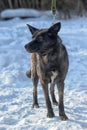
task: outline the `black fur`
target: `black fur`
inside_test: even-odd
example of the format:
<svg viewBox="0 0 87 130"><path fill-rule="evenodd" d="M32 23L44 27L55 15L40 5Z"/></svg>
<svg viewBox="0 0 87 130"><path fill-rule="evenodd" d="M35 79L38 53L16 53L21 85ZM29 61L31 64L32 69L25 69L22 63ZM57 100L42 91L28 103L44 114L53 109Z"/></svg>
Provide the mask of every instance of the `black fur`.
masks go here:
<svg viewBox="0 0 87 130"><path fill-rule="evenodd" d="M32 53L31 58L31 69L29 72L29 73L31 76L33 83L34 88L33 95L33 107L39 107L38 101L37 98L37 89L38 79L40 79L40 82L43 88L44 93L46 102L47 110L47 117L54 117L54 114L51 103L48 90L48 85L50 82L50 92L52 99L53 104L56 104L57 106L57 102L54 93L54 85L56 84L58 88L59 100L59 115L62 121L68 119L65 113L64 108L63 96L64 94L64 82L68 69L69 62L68 59L68 55L65 47L62 43L62 41L60 37L56 34L60 31L61 25L60 21L59 23L54 24L54 25L47 29L38 29L29 25L28 26L32 34L32 41L25 45L26 50L31 53Z"/></svg>

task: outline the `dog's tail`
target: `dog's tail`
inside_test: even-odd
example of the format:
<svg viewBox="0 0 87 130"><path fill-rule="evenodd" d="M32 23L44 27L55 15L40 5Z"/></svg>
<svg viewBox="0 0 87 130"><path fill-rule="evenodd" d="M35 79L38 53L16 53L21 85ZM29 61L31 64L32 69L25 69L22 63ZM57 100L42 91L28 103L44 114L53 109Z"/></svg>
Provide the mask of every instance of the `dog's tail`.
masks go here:
<svg viewBox="0 0 87 130"><path fill-rule="evenodd" d="M28 78L31 78L31 69L27 71L26 74Z"/></svg>

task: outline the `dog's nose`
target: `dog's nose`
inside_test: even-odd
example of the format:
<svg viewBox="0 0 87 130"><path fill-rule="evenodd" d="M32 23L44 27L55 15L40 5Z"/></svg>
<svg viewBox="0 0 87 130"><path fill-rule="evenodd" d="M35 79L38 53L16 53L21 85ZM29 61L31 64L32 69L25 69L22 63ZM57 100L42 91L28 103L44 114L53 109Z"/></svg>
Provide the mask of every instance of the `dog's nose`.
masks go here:
<svg viewBox="0 0 87 130"><path fill-rule="evenodd" d="M23 47L25 47L26 50L28 46L27 44Z"/></svg>
<svg viewBox="0 0 87 130"><path fill-rule="evenodd" d="M26 50L27 51L29 52L29 45L27 44L24 46Z"/></svg>

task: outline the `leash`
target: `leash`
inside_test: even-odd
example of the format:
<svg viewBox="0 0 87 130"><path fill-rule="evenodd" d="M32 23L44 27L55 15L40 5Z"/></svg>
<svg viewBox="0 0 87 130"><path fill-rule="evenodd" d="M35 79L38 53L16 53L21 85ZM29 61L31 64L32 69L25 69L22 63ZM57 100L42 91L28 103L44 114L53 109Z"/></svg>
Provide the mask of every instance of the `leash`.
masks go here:
<svg viewBox="0 0 87 130"><path fill-rule="evenodd" d="M53 21L52 24L54 24L56 19L56 0L52 0L51 7L53 17Z"/></svg>

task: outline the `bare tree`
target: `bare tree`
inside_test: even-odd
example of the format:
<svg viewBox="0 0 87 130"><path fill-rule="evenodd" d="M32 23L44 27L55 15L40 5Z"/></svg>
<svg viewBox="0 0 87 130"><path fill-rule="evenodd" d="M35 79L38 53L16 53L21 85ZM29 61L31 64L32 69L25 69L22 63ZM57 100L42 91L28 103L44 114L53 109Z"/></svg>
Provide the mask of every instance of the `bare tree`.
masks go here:
<svg viewBox="0 0 87 130"><path fill-rule="evenodd" d="M5 7L4 2L2 1L0 1L0 11L4 9Z"/></svg>
<svg viewBox="0 0 87 130"><path fill-rule="evenodd" d="M72 14L80 16L83 16L84 12L84 8L82 0L72 0L74 1L70 0L60 0L62 1L57 1L57 8L59 13L59 17L60 19L63 18L65 19L73 17L72 16Z"/></svg>
<svg viewBox="0 0 87 130"><path fill-rule="evenodd" d="M9 7L12 9L13 7L12 0L8 0Z"/></svg>
<svg viewBox="0 0 87 130"><path fill-rule="evenodd" d="M60 19L63 18L65 19L73 17L72 16L72 14L80 16L83 16L84 12L86 14L85 12L87 11L87 0L56 0L57 4L57 9L59 13L59 17ZM0 10L2 10L8 8L12 8L10 9L15 8L32 8L44 10L50 10L51 8L51 4L52 0L0 0Z"/></svg>

